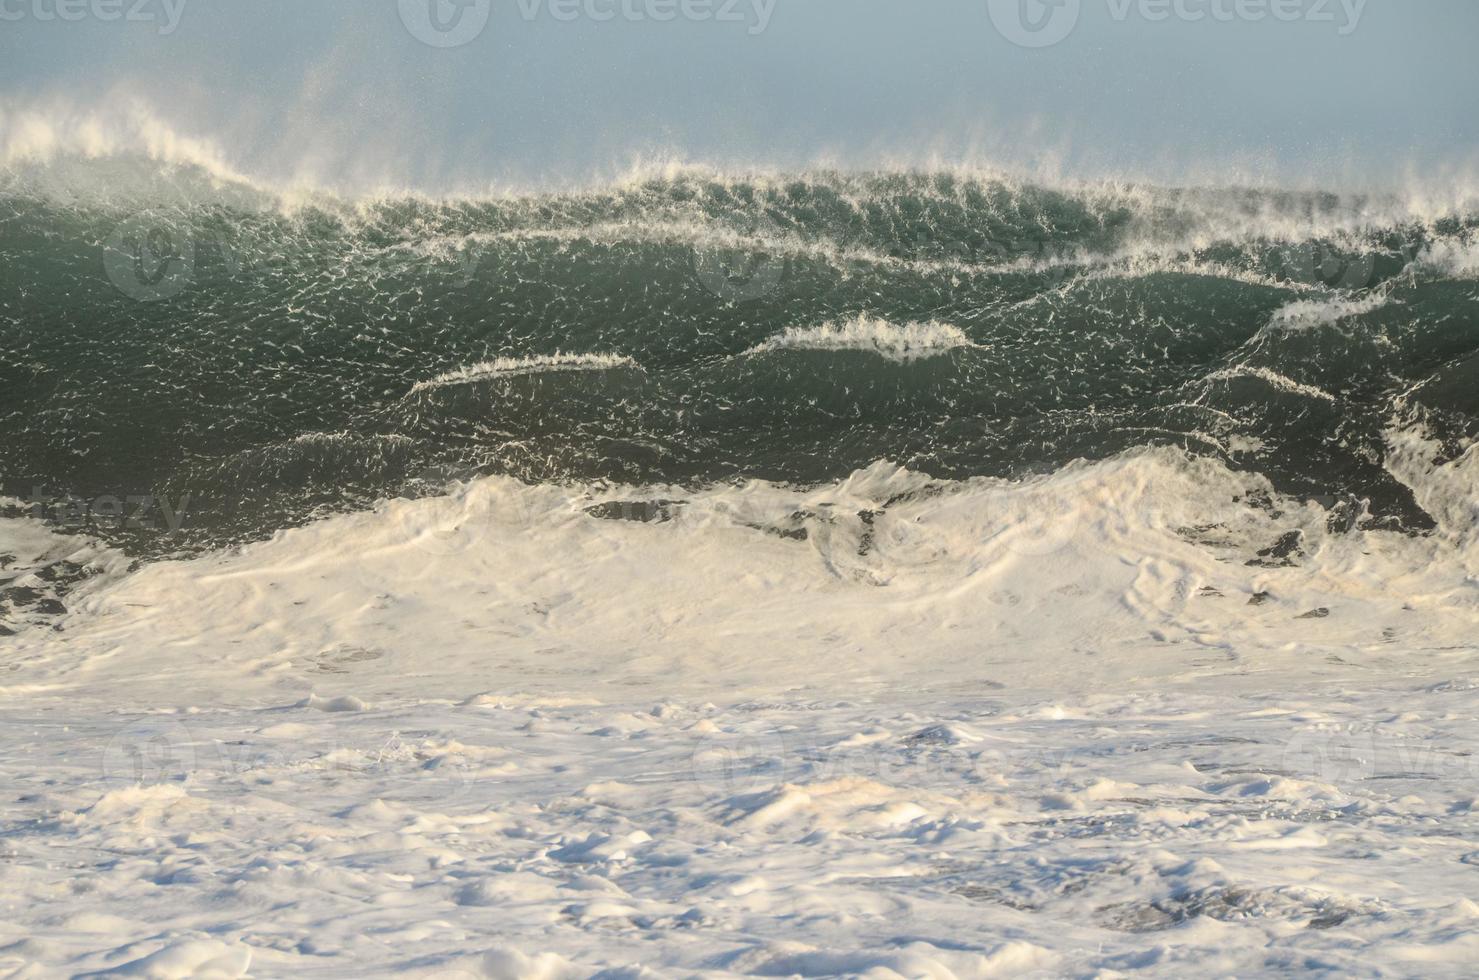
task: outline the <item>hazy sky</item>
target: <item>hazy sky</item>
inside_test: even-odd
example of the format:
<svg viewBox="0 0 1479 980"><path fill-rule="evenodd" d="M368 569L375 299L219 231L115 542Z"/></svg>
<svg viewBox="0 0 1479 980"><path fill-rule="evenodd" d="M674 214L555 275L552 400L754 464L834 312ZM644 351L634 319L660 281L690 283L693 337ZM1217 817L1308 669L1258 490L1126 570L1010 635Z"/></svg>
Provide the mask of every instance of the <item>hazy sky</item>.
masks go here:
<svg viewBox="0 0 1479 980"><path fill-rule="evenodd" d="M105 114L139 98L180 132L216 138L241 168L267 176L444 186L574 179L627 166L637 156L790 167L821 159L845 165L944 159L1035 164L1046 159L1084 173L1152 173L1171 179L1209 179L1226 171L1322 185L1452 167L1470 170L1479 149L1479 3L1471 0L1065 0L1057 10L1037 0L737 0L730 20L714 19L724 0L560 0L493 0L487 26L465 45L441 49L421 42L404 22L435 13L461 29L477 25L478 7L460 11L444 0L330 0L111 0L152 20L105 21L109 0L70 0L83 14L75 23L55 17L56 0L0 0L0 96L13 105L58 105ZM1076 27L1053 46L1027 49L1004 37L992 17L1073 17ZM1030 38L1042 41L1068 21L1057 20Z"/></svg>

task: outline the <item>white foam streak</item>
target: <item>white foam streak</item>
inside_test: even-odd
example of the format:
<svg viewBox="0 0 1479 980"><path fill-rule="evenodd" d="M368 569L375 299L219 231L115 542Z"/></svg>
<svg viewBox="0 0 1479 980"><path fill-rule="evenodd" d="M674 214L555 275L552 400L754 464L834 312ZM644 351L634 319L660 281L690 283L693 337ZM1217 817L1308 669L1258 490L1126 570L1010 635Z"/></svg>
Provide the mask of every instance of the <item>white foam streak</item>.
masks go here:
<svg viewBox="0 0 1479 980"><path fill-rule="evenodd" d="M1385 294L1373 292L1359 297L1334 296L1326 298L1301 300L1288 304L1276 311L1271 318L1270 327L1274 329L1294 331L1311 329L1334 324L1348 317L1363 315L1386 307L1390 300Z"/></svg>
<svg viewBox="0 0 1479 980"><path fill-rule="evenodd" d="M1333 403L1336 399L1333 395L1317 387L1301 383L1265 367L1240 366L1232 368L1224 369L1208 375L1206 380L1226 380L1247 377L1256 378L1281 391Z"/></svg>
<svg viewBox="0 0 1479 980"><path fill-rule="evenodd" d="M806 327L793 327L745 351L746 356L785 350L861 351L876 354L887 359L902 362L937 356L955 349L977 347L959 327L935 321L898 324L875 317L859 316L845 322Z"/></svg>
<svg viewBox="0 0 1479 980"><path fill-rule="evenodd" d="M567 371L597 371L621 368L639 368L638 363L628 356L603 353L557 353L552 355L517 358L500 358L456 369L418 383L412 388L412 393L434 388L472 383L504 377Z"/></svg>

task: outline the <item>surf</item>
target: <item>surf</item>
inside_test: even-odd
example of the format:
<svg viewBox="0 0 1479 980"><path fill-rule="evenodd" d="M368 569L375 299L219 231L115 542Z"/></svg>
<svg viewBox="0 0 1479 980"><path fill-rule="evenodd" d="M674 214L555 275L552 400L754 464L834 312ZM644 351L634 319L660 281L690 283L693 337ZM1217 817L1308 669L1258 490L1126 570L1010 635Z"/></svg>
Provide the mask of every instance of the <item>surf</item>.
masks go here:
<svg viewBox="0 0 1479 980"><path fill-rule="evenodd" d="M174 137L144 114L105 126L78 120L10 126L0 210L7 273L0 334L0 490L30 507L131 495L192 502L179 527L122 527L95 520L87 533L144 559L223 548L392 499L442 493L449 481L501 475L531 484L707 487L757 479L798 486L831 486L885 459L942 480L1018 480L1160 446L1260 476L1292 500L1357 501L1371 528L1426 535L1439 521L1390 467L1391 431L1419 434L1440 466L1462 457L1479 431L1473 254L1479 212L1398 195L1038 181L980 170L751 172L674 166L576 190L469 196L294 194L239 175L205 144Z"/></svg>

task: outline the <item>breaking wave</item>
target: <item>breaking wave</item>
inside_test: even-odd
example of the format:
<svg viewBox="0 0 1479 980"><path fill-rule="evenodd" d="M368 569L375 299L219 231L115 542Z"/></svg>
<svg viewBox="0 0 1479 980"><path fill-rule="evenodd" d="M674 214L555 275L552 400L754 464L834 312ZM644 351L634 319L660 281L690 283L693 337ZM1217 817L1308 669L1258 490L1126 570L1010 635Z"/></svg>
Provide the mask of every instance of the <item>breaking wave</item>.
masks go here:
<svg viewBox="0 0 1479 980"><path fill-rule="evenodd" d="M1316 505L1371 532L1431 533L1461 505L1415 493L1411 474L1463 459L1479 434L1479 296L1473 259L1479 214L1462 206L1423 207L1393 196L1040 183L980 171L747 173L675 168L574 191L458 198L289 196L238 176L204 144L180 140L138 115L118 132L76 119L60 130L10 118L0 172L0 492L18 500L8 511L143 557L188 554L268 537L282 529L495 475L535 484L698 488L760 481L799 487L836 485L884 460L943 481L995 479L1026 487L1045 475L1155 447L1259 476L1282 499ZM118 518L112 500L171 502L143 522ZM1422 467L1401 434L1421 440Z"/></svg>
<svg viewBox="0 0 1479 980"><path fill-rule="evenodd" d="M412 393L430 388L472 383L493 378L561 371L607 370L622 367L637 367L636 362L625 356L609 354L557 354L552 355L520 358L502 358L492 361L487 361L441 374L429 380L417 383L412 389Z"/></svg>
<svg viewBox="0 0 1479 980"><path fill-rule="evenodd" d="M859 316L842 323L829 323L813 327L792 327L746 351L750 355L782 350L855 351L874 353L891 360L906 361L935 356L953 349L974 346L967 335L955 326L937 322L897 324L881 319Z"/></svg>

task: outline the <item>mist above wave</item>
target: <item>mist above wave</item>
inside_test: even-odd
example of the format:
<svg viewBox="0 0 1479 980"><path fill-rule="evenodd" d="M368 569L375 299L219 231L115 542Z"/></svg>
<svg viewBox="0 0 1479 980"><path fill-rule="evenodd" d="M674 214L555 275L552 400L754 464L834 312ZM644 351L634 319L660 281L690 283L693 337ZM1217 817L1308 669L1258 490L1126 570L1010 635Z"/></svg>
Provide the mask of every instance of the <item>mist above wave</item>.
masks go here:
<svg viewBox="0 0 1479 980"><path fill-rule="evenodd" d="M1176 180L1132 170L1072 174L1052 158L1033 165L986 157L977 152L961 155L873 154L849 160L827 157L784 163L692 158L678 150L614 159L607 165L552 176L554 182L517 184L488 172L438 185L417 184L391 172L345 185L319 175L317 168L287 162L272 174L256 173L239 160L222 133L184 128L148 101L119 88L91 106L72 99L0 99L0 187L13 191L44 192L71 199L146 202L150 196L180 200L185 190L203 200L214 194L238 204L295 208L305 203L354 205L403 199L466 203L582 193L683 180L742 183L762 187L862 176L858 192L869 197L866 175L932 175L965 184L1003 182L1019 186L1042 186L1143 210L1166 204L1182 212L1211 239L1237 237L1252 229L1276 237L1309 237L1333 230L1422 222L1475 211L1479 201L1479 179L1454 170L1412 171L1398 184L1365 186L1342 176L1304 175L1296 182L1212 163L1182 167Z"/></svg>

